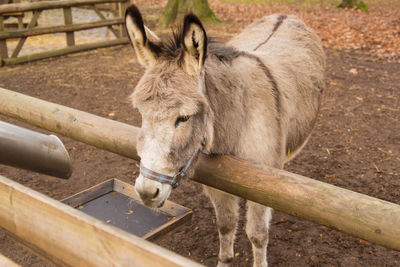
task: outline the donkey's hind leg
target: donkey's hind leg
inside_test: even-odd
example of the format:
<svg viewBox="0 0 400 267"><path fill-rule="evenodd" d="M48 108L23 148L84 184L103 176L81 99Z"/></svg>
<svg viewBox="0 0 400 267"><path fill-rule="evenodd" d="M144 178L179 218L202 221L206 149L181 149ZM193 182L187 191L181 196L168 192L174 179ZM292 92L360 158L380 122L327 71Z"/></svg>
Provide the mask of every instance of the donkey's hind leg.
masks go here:
<svg viewBox="0 0 400 267"><path fill-rule="evenodd" d="M219 235L220 245L219 258L218 267L229 266L233 259L234 253L234 242L236 231L237 224L239 216L239 204L238 197L232 195L216 189L210 187L204 186L206 192L210 198L216 212L217 223Z"/></svg>
<svg viewBox="0 0 400 267"><path fill-rule="evenodd" d="M267 267L267 248L269 236L269 227L270 221L272 217L272 209L268 207L247 200L247 215L246 232L249 239L252 245L253 255L253 267Z"/></svg>

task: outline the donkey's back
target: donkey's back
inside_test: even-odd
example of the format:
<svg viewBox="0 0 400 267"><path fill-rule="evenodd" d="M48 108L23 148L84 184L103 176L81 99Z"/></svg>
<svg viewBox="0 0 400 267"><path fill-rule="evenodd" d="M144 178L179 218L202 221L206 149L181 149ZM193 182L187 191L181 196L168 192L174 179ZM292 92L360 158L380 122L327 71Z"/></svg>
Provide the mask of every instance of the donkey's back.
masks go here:
<svg viewBox="0 0 400 267"><path fill-rule="evenodd" d="M253 23L228 43L239 50L256 56L261 59L270 71L276 82L280 97L280 114L282 129L282 143L287 145L282 147L284 153L290 156L295 154L306 142L314 125L319 108L321 96L324 84L325 55L320 40L317 35L300 20L294 16L290 16L274 14L263 18Z"/></svg>

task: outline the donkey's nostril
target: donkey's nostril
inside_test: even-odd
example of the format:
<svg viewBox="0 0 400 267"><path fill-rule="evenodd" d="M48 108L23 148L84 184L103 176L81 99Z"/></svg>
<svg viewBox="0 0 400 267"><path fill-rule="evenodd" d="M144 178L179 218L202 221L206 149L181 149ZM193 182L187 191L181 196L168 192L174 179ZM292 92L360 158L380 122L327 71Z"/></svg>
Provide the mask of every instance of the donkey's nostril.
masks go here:
<svg viewBox="0 0 400 267"><path fill-rule="evenodd" d="M153 195L153 199L157 197L159 194L160 191L157 187L155 194Z"/></svg>

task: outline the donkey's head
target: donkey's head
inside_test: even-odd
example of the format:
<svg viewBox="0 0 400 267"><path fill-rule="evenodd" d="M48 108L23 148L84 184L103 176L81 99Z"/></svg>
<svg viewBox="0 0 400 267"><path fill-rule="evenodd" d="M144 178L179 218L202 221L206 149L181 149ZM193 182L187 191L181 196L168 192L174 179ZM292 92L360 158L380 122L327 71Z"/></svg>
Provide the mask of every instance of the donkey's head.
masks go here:
<svg viewBox="0 0 400 267"><path fill-rule="evenodd" d="M135 50L139 63L147 69L138 83L131 97L134 106L137 107L142 116L142 125L137 144L138 153L141 158L141 169L140 174L136 181L135 188L145 205L155 208L162 206L173 188L177 186L179 179L187 174L191 175L193 171L193 165L200 150L207 151L211 145L213 135L212 130L212 115L205 94L203 67L207 51L207 38L206 33L199 19L193 15L187 15L184 20L183 27L168 40L164 41L144 26L141 14L135 6L130 6L126 13L126 25L130 40Z"/></svg>

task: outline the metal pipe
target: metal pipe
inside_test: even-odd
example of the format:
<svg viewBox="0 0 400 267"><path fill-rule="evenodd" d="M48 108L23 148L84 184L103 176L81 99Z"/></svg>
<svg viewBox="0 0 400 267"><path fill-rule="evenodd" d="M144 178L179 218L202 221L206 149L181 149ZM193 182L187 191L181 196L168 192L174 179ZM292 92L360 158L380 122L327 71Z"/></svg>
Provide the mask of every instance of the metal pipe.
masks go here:
<svg viewBox="0 0 400 267"><path fill-rule="evenodd" d="M71 176L72 170L69 155L60 139L54 135L47 135L35 132L24 128L0 121L0 164L3 164L34 171L53 176L66 179Z"/></svg>

